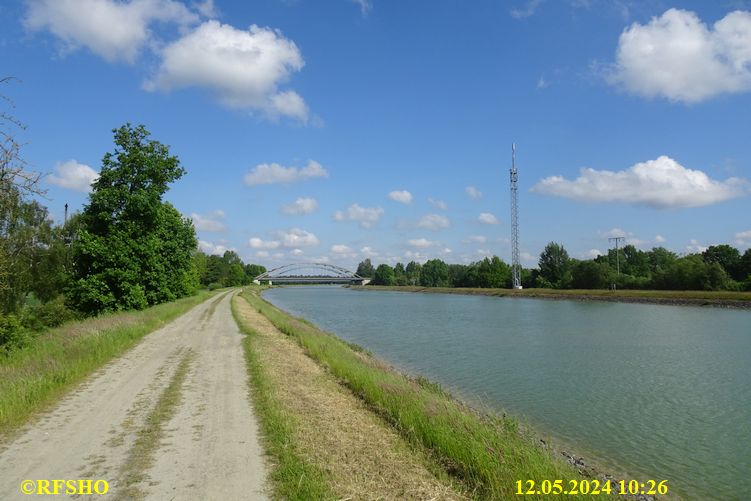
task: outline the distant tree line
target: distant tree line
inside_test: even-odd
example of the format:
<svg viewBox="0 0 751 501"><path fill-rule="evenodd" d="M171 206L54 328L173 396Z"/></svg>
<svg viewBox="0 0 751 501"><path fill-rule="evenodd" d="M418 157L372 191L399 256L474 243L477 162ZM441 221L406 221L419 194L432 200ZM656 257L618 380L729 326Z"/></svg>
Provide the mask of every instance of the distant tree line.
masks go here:
<svg viewBox="0 0 751 501"><path fill-rule="evenodd" d="M211 289L226 287L250 285L255 277L267 271L265 267L257 264L244 264L241 259L235 251L227 250L222 256L212 255L207 255L200 251L196 252L194 260L196 268L199 274L200 284L204 287Z"/></svg>
<svg viewBox="0 0 751 501"><path fill-rule="evenodd" d="M212 288L245 285L266 269L261 266L244 263L234 251L226 251L223 256L207 255L199 251L193 223L162 198L170 185L185 174L177 157L170 154L168 147L149 138L150 134L144 127L127 124L114 131L115 150L104 156L99 178L93 183L88 202L80 213L74 214L61 225L53 224L47 208L32 198L45 192L39 188L39 175L29 171L20 156L12 125L17 124L12 117L0 113L0 354L29 344L36 332L72 319L113 311L143 308L193 294L200 287Z"/></svg>
<svg viewBox="0 0 751 501"><path fill-rule="evenodd" d="M697 290L725 290L734 291L751 290L751 248L742 253L737 249L727 244L711 246L703 252L680 256L662 247L656 247L648 251L641 251L631 244L589 260L571 259L563 245L551 241L540 254L537 268L521 270L522 286L527 288L584 289L605 289L614 286L620 289ZM468 264L448 264L439 259L432 259L423 264L412 261L405 265L398 263L393 267L384 263L374 267L369 259L362 261L356 271L361 276L371 278L374 285L407 285L427 287L511 288L511 267L496 256Z"/></svg>

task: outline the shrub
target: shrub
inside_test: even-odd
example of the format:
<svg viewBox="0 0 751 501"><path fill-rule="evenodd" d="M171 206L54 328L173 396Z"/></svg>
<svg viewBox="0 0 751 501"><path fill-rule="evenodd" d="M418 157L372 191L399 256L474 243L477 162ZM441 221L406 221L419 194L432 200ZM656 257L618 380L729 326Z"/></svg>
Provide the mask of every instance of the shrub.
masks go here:
<svg viewBox="0 0 751 501"><path fill-rule="evenodd" d="M29 306L23 309L21 321L24 327L31 330L40 331L47 328L56 327L68 321L78 319L80 315L66 306L63 296L59 296L46 303Z"/></svg>
<svg viewBox="0 0 751 501"><path fill-rule="evenodd" d="M0 314L0 353L7 352L22 348L29 345L32 339L29 333L22 325L15 315L4 315Z"/></svg>

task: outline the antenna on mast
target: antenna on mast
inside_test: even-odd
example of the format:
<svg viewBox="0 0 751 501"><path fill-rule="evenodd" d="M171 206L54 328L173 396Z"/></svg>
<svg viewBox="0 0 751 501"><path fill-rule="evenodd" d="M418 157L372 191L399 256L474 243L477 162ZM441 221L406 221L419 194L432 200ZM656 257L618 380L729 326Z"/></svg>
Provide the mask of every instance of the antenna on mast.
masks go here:
<svg viewBox="0 0 751 501"><path fill-rule="evenodd" d="M515 144L512 142L512 165L510 171L511 205L512 249L512 264L511 268L512 274L512 287L515 289L522 289L521 280L521 268L519 256L519 239L518 216L518 189L517 184L518 178L518 174L515 163Z"/></svg>

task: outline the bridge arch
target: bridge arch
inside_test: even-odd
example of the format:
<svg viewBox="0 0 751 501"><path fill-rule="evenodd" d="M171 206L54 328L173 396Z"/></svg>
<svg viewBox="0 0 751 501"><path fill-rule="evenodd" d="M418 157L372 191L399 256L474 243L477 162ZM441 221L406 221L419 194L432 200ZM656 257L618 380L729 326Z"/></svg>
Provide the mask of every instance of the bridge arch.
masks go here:
<svg viewBox="0 0 751 501"><path fill-rule="evenodd" d="M339 283L360 284L364 283L364 279L355 273L342 267L327 263L307 262L289 264L272 269L255 277L255 281L261 283L267 281L273 284L286 283Z"/></svg>

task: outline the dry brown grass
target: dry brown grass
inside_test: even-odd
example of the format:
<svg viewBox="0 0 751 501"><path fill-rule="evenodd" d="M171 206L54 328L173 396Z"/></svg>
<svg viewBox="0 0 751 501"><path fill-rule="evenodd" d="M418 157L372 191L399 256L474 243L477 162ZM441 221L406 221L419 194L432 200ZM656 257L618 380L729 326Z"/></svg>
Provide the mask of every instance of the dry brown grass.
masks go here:
<svg viewBox="0 0 751 501"><path fill-rule="evenodd" d="M372 412L348 390L344 388L318 364L304 354L302 348L279 331L264 317L243 301L237 301L238 313L259 333L257 345L261 364L274 384L276 396L287 411L293 415L298 425L293 438L301 454L325 471L331 481L331 488L343 499L464 499L445 474L439 479L430 471L439 472L424 453L411 447L390 427Z"/></svg>

